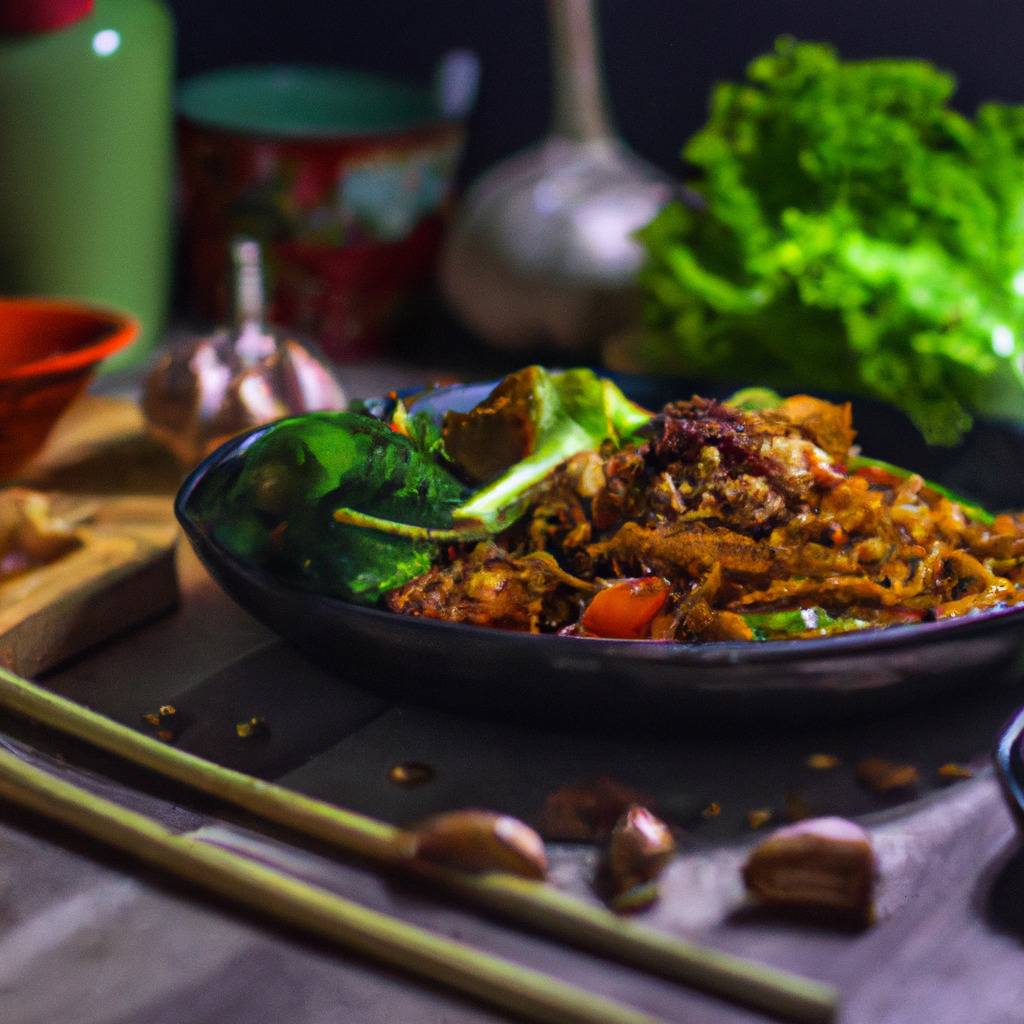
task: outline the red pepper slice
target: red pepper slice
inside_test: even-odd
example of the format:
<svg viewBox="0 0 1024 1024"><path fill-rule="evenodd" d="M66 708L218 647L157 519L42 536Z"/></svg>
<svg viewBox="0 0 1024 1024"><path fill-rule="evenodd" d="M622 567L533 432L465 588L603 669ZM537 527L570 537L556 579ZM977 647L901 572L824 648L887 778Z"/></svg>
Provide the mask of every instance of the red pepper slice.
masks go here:
<svg viewBox="0 0 1024 1024"><path fill-rule="evenodd" d="M669 583L659 577L645 577L620 580L597 592L584 612L581 621L582 627L589 633L600 637L620 639L642 639L648 636L652 622L664 606L671 588Z"/></svg>
<svg viewBox="0 0 1024 1024"><path fill-rule="evenodd" d="M869 484L883 486L892 489L898 488L903 481L900 477L884 469L874 466L860 466L853 470L852 475L861 477L868 480Z"/></svg>

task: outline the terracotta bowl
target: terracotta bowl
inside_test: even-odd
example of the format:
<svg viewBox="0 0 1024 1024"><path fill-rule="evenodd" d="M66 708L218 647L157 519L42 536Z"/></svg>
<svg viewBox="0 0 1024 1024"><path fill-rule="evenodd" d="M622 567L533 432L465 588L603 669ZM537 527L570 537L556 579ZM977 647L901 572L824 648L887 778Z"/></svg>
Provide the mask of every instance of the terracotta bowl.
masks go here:
<svg viewBox="0 0 1024 1024"><path fill-rule="evenodd" d="M264 244L273 321L316 339L329 356L346 361L378 353L403 308L429 283L450 205L454 175L463 137L463 123L441 109L440 99L429 89L340 69L276 65L222 69L186 81L179 95L183 238L193 301L201 316L220 323L230 310L228 245L235 235L248 234Z"/></svg>
<svg viewBox="0 0 1024 1024"><path fill-rule="evenodd" d="M139 332L139 323L128 314L97 308L71 300L36 298L0 299L0 477L7 477L24 464L42 445L61 414L86 387L100 361L131 343Z"/></svg>

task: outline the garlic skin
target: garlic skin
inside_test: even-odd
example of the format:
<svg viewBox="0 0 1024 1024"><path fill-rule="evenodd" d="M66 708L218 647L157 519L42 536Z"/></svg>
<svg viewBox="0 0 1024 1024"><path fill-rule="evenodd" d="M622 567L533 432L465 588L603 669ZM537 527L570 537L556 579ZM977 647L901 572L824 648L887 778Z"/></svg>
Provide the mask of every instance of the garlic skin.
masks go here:
<svg viewBox="0 0 1024 1024"><path fill-rule="evenodd" d="M347 399L343 388L327 364L294 339L263 335L272 343L255 357L250 359L229 331L223 331L211 337L192 340L159 357L145 383L142 406L150 434L172 451L183 465L191 466L235 434L288 415L347 407Z"/></svg>

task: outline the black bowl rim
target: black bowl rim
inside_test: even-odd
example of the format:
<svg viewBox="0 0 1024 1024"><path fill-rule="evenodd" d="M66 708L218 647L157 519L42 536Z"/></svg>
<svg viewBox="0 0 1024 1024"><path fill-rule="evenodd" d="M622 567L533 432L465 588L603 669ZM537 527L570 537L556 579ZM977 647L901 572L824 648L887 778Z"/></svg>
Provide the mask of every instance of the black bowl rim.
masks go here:
<svg viewBox="0 0 1024 1024"><path fill-rule="evenodd" d="M998 780L1012 812L1024 825L1024 746L1024 707L1013 716L1001 732L993 756Z"/></svg>
<svg viewBox="0 0 1024 1024"><path fill-rule="evenodd" d="M201 461L182 483L174 502L175 515L194 549L209 569L220 560L230 565L234 573L263 590L343 610L345 614L395 624L406 630L425 630L434 637L440 629L455 640L460 636L500 638L511 647L541 643L567 654L582 654L581 643L588 654L613 654L641 661L669 661L678 665L729 666L740 663L753 664L798 663L817 659L898 650L922 641L973 636L1005 625L1008 621L1024 620L1024 604L992 609L938 621L860 630L827 637L785 640L689 643L569 637L546 634L529 634L483 626L399 616L394 613L291 586L267 572L245 564L214 543L191 515L189 502L206 475L250 445L275 424L263 424L229 440Z"/></svg>

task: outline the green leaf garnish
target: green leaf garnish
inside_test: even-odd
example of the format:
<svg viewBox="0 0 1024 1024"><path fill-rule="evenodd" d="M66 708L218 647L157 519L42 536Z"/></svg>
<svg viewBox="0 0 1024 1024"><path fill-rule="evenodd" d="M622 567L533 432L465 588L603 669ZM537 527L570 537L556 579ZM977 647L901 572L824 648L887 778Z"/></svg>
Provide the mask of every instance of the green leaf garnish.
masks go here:
<svg viewBox="0 0 1024 1024"><path fill-rule="evenodd" d="M870 623L854 617L833 617L820 607L758 613L747 613L743 617L757 640L777 639L799 635L811 635L824 636L866 628Z"/></svg>
<svg viewBox="0 0 1024 1024"><path fill-rule="evenodd" d="M522 456L503 468L496 477L478 490L453 513L455 519L474 522L495 529L504 527L531 490L562 462L581 452L599 449L606 440L620 445L649 422L653 414L628 399L614 383L584 368L551 373L535 365L506 378L498 388L514 386L514 401L521 404L523 447ZM491 396L459 420L473 428L472 417L479 417L482 427L486 428L495 414L492 410L504 399L495 399L496 388Z"/></svg>

